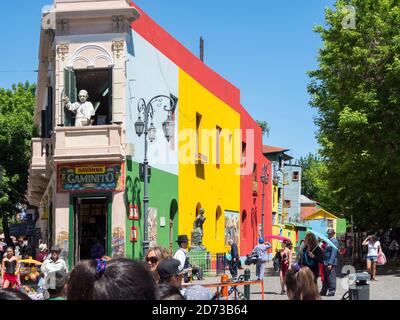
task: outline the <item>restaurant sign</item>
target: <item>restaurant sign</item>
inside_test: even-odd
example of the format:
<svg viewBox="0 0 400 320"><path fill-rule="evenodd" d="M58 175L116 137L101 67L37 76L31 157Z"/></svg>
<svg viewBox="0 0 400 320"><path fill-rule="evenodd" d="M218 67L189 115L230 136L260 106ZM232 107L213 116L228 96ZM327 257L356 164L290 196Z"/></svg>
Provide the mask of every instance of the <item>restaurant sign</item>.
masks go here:
<svg viewBox="0 0 400 320"><path fill-rule="evenodd" d="M109 191L120 192L124 190L124 164L88 164L83 165L58 165L58 192L83 192Z"/></svg>

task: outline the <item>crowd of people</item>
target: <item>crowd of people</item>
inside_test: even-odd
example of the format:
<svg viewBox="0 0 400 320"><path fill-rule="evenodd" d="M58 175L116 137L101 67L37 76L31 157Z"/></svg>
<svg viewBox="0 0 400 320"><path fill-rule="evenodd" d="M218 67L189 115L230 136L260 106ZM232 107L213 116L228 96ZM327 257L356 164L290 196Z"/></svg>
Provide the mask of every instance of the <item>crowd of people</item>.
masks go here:
<svg viewBox="0 0 400 320"><path fill-rule="evenodd" d="M42 262L40 271L45 290L43 300L209 300L213 298L209 290L200 286L196 285L183 289L183 282L190 282L193 276L202 277L202 269L191 265L187 256L188 240L187 235L180 235L177 241L179 248L173 257L164 247L156 246L149 249L143 261L137 261L125 258L112 259L105 256L99 259L83 260L76 264L69 274L65 261L60 257L61 249L57 246L53 246L48 253L47 244L40 244L38 253L36 257L37 261ZM16 256L14 247L8 246L2 261L0 300L30 300L29 296L21 292L19 280L20 258Z"/></svg>
<svg viewBox="0 0 400 320"><path fill-rule="evenodd" d="M335 238L335 233L333 229L329 229L327 234L330 242L334 246L323 243L322 247L316 237L313 233L307 233L299 248L296 263L292 263L293 251L291 240L283 240L283 249L278 251L274 258L274 262L275 270L280 272L281 294L287 294L290 299L311 300L320 299L321 296L335 296L336 292L336 270L338 263L338 242ZM318 280L321 276L322 288L318 293ZM300 295L303 291L304 295Z"/></svg>
<svg viewBox="0 0 400 320"><path fill-rule="evenodd" d="M40 270L42 285L46 289L43 299L50 300L194 300L211 300L216 299L207 288L197 285L184 286L183 283L191 282L194 276L202 278L202 268L191 265L188 255L189 238L185 235L180 235L177 241L179 248L173 255L160 245L149 249L143 261L137 261L125 258L112 259L105 256L99 259L83 260L76 264L69 274L65 261L60 257L61 249L57 246L52 246L49 252L46 244L40 244L36 259L42 263ZM295 264L292 260L293 256L293 247L290 240L283 241L283 249L278 251L274 259L275 269L280 273L281 294L286 294L290 300L320 300L322 296L334 296L336 292L336 270L338 262L338 242L335 238L335 233L332 229L327 232L329 241L321 245L313 233L307 233L299 249ZM29 298L19 291L19 275L20 262L13 247L8 246L2 259L0 299L24 300ZM273 246L260 237L253 251L255 259L257 281L263 279L269 249ZM367 266L373 280L376 280L376 265L382 251L381 245L375 236L369 236L363 243L368 249ZM241 266L238 246L231 240L228 265L233 281L238 279L238 270ZM317 281L320 276L322 281L322 290L318 290Z"/></svg>

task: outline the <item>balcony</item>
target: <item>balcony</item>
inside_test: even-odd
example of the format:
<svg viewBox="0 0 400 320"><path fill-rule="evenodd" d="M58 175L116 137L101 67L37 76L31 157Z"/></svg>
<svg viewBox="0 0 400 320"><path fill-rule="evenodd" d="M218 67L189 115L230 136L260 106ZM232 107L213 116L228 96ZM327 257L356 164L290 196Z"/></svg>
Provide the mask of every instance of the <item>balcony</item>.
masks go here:
<svg viewBox="0 0 400 320"><path fill-rule="evenodd" d="M55 142L55 146L53 160L55 164L61 163L72 162L104 161L111 162L119 162L123 161L124 157L121 141L122 127L119 125L107 125L103 126L75 127L56 127L53 136Z"/></svg>
<svg viewBox="0 0 400 320"><path fill-rule="evenodd" d="M39 138L32 138L32 159L30 165L30 170L32 175L36 175L41 174L49 168L48 155L51 155L52 143L51 139Z"/></svg>

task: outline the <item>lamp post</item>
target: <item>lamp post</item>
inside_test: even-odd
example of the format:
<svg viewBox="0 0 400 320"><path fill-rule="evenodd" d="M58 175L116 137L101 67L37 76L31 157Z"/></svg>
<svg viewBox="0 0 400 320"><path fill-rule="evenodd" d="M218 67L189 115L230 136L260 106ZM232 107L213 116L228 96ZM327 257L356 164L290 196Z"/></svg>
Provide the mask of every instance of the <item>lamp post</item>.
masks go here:
<svg viewBox="0 0 400 320"><path fill-rule="evenodd" d="M263 164L262 174L260 178L263 185L262 200L262 228L261 235L264 239L264 234L265 216L265 205L264 201L265 197L265 185L268 184L269 180L269 177L267 173L267 165L265 164Z"/></svg>
<svg viewBox="0 0 400 320"><path fill-rule="evenodd" d="M147 156L148 148L148 141L153 142L156 138L156 129L153 123L155 108L162 108L168 112L167 120L162 123L164 135L168 142L173 137L175 129L175 123L172 116L176 106L175 100L168 96L162 95L154 96L146 105L145 99L141 98L138 103L138 119L135 125L136 134L140 137L144 134L145 145L144 146L144 159L143 163L144 175L144 196L143 200L144 206L144 238L142 243L143 245L143 255L145 257L149 248L148 227L148 207L149 201L148 188L149 164ZM144 120L140 119L142 115ZM164 102L168 101L168 103Z"/></svg>

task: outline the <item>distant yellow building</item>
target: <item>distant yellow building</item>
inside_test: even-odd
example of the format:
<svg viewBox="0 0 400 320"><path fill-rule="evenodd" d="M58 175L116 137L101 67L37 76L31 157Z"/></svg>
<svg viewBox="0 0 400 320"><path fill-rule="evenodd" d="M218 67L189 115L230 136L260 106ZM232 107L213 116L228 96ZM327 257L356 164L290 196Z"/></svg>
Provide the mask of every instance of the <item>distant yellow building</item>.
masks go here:
<svg viewBox="0 0 400 320"><path fill-rule="evenodd" d="M337 221L339 218L324 209L320 207L315 207L314 212L306 216L305 217L303 213L303 220L307 221L308 226L314 230L323 234L327 234L326 233L328 229L334 229L336 233L337 231Z"/></svg>

